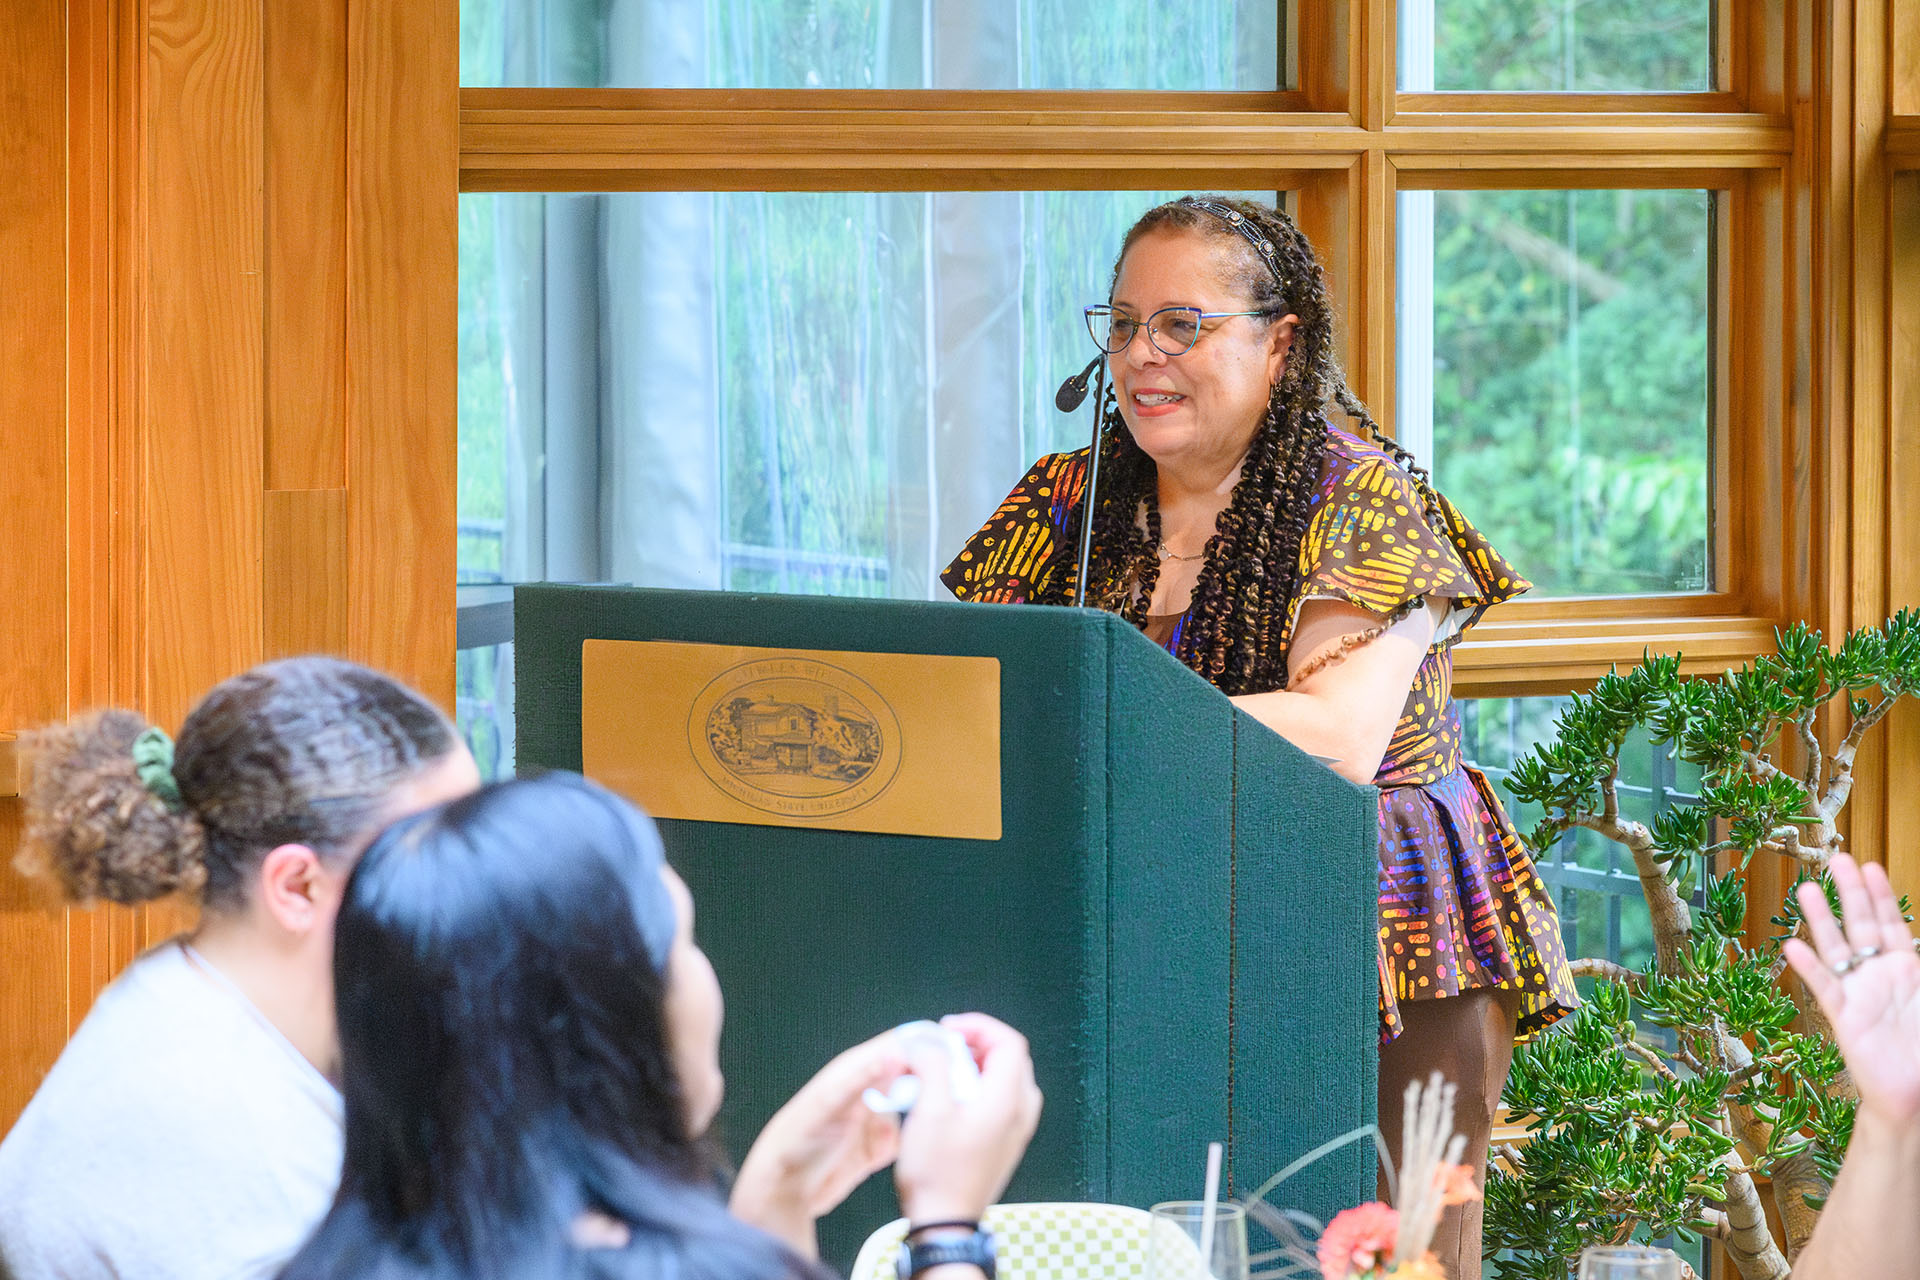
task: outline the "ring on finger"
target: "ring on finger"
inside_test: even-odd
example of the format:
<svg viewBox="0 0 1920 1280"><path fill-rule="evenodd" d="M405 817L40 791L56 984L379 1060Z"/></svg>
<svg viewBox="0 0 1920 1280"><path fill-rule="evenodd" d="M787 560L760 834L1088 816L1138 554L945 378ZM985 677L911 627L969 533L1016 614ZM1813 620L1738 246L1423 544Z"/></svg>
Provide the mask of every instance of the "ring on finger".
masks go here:
<svg viewBox="0 0 1920 1280"><path fill-rule="evenodd" d="M1875 944L1855 950L1840 962L1831 967L1835 975L1843 975L1882 953L1882 949Z"/></svg>

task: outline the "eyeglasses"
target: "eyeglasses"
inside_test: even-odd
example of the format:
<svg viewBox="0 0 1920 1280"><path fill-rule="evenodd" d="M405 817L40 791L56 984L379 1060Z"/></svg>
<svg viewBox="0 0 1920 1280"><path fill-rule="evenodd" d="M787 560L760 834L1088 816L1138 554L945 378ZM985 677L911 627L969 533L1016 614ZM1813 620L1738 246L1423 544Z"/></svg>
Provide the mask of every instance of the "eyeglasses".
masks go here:
<svg viewBox="0 0 1920 1280"><path fill-rule="evenodd" d="M1263 316L1276 314L1270 309L1223 313L1208 313L1193 307L1173 306L1156 311L1143 323L1153 347L1170 357L1187 353L1209 329L1203 328L1201 321L1247 316ZM1112 355L1127 349L1143 325L1142 321L1109 305L1096 305L1084 308L1088 330L1097 346Z"/></svg>

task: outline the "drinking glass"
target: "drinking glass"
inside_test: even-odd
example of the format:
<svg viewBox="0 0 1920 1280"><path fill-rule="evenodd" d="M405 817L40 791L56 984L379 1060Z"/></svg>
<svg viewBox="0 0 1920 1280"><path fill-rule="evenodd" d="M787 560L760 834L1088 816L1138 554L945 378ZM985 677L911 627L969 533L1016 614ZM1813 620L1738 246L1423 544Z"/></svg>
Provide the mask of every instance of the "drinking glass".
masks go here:
<svg viewBox="0 0 1920 1280"><path fill-rule="evenodd" d="M1643 1246L1594 1246L1582 1253L1579 1269L1579 1280L1680 1280L1682 1274L1680 1258L1669 1250Z"/></svg>
<svg viewBox="0 0 1920 1280"><path fill-rule="evenodd" d="M1221 1202L1215 1205L1210 1257L1202 1259L1201 1247L1205 1201L1171 1201L1151 1207L1144 1280L1249 1280L1249 1260L1245 1211L1240 1205Z"/></svg>

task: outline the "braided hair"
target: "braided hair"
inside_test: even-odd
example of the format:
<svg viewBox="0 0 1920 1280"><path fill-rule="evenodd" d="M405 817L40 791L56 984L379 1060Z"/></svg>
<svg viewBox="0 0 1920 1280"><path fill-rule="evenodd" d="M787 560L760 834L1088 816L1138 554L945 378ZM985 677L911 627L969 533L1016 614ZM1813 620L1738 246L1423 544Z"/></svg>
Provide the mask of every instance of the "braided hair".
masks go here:
<svg viewBox="0 0 1920 1280"><path fill-rule="evenodd" d="M1285 213L1265 204L1210 196L1175 201L1152 208L1129 229L1114 267L1114 283L1129 250L1145 235L1172 230L1203 236L1225 251L1233 283L1264 325L1289 312L1299 318L1282 375L1270 390L1267 412L1251 443L1234 490L1210 540L1175 656L1229 695L1281 689L1288 683L1291 608L1300 590L1300 550L1326 457L1329 408L1337 405L1415 479L1429 524L1443 531L1444 520L1425 468L1383 432L1349 385L1334 353L1332 311L1321 266L1310 243ZM1131 438L1111 392L1102 408L1101 479L1095 506L1087 601L1143 627L1160 568L1156 464ZM1074 591L1072 564L1062 564L1039 600L1066 604ZM1076 554L1087 503L1078 504L1056 554L1065 562ZM1237 212L1237 222L1205 206Z"/></svg>

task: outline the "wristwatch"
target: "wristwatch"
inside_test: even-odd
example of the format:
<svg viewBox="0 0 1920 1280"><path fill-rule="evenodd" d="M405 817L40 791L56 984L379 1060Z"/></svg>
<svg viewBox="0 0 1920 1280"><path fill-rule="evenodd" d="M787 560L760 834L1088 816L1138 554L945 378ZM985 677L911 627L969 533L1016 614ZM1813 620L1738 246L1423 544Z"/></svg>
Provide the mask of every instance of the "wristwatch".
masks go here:
<svg viewBox="0 0 1920 1280"><path fill-rule="evenodd" d="M916 1243L909 1239L903 1241L895 1263L898 1280L908 1280L929 1268L950 1264L971 1264L980 1268L988 1280L996 1280L995 1237L987 1230L977 1229L971 1234Z"/></svg>

